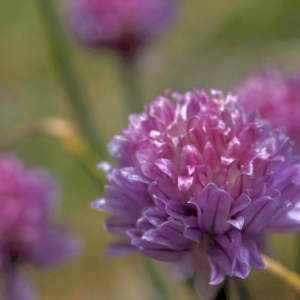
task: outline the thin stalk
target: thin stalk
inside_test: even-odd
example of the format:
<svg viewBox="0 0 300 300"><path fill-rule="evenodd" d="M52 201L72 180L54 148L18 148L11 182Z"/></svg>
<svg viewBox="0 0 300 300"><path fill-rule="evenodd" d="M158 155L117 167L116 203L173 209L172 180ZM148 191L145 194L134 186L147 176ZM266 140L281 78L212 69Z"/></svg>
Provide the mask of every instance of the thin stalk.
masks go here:
<svg viewBox="0 0 300 300"><path fill-rule="evenodd" d="M120 73L123 85L123 93L124 91L123 100L123 109L124 113L125 123L126 125L128 122L128 118L129 114L134 113L139 113L143 111L143 103L142 99L143 99L139 84L139 73L135 63L123 60L121 65L121 69Z"/></svg>
<svg viewBox="0 0 300 300"><path fill-rule="evenodd" d="M149 278L151 282L155 292L155 299L158 300L171 300L171 297L165 284L164 281L161 276L157 271L150 258L145 257L144 259L145 263L145 268L147 272Z"/></svg>
<svg viewBox="0 0 300 300"><path fill-rule="evenodd" d="M69 101L73 109L82 131L88 141L97 153L98 152L102 157L108 156L102 139L92 116L91 110L88 106L85 100L86 96L83 91L80 83L73 68L71 60L71 53L67 44L67 40L62 31L59 18L57 16L54 5L53 6L54 1L44 0L39 0L39 2L46 30L48 34L53 61L56 68L57 72L61 79L63 85L68 96Z"/></svg>

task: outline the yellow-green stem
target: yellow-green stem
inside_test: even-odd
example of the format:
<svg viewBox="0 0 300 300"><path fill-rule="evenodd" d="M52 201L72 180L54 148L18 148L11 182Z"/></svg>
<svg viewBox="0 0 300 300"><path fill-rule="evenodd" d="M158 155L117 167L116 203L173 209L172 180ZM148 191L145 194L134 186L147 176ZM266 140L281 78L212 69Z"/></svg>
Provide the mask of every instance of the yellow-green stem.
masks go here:
<svg viewBox="0 0 300 300"><path fill-rule="evenodd" d="M38 117L40 118L35 118L16 125L0 135L0 151L7 151L25 140L41 135L47 135L58 141L59 145L81 165L96 184L102 188L104 184L105 180L104 176L100 177L102 172L96 173L95 164L102 159L93 151L80 135L75 125L67 120L55 117Z"/></svg>
<svg viewBox="0 0 300 300"><path fill-rule="evenodd" d="M296 273L290 270L282 265L278 262L274 260L263 254L261 254L262 257L268 268L264 269L282 281L289 286L300 295L300 276Z"/></svg>

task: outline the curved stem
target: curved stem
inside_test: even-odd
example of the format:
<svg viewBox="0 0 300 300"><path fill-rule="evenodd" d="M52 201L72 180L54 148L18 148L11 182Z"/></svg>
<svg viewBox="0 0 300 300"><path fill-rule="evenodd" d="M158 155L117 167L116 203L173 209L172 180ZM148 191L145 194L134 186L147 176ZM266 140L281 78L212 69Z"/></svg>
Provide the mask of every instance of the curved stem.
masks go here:
<svg viewBox="0 0 300 300"><path fill-rule="evenodd" d="M123 60L122 62L120 74L122 79L124 95L123 96L123 108L124 112L125 124L129 123L128 122L128 118L129 114L134 113L140 113L144 110L143 106L142 95L139 84L139 74L135 63L129 61Z"/></svg>
<svg viewBox="0 0 300 300"><path fill-rule="evenodd" d="M274 276L278 278L286 284L290 286L293 290L300 294L300 275L288 269L276 261L263 254L261 254L261 256L268 267L264 270L269 272Z"/></svg>
<svg viewBox="0 0 300 300"><path fill-rule="evenodd" d="M48 135L57 140L64 150L69 154L81 165L97 186L102 188L106 179L97 174L94 167L99 160L101 160L98 156L81 137L76 127L70 121L55 117L38 117L24 122L14 126L14 127L1 134L0 141L0 151L6 151L23 141L30 138L41 135Z"/></svg>
<svg viewBox="0 0 300 300"><path fill-rule="evenodd" d="M44 23L48 34L52 55L53 61L66 91L70 103L74 111L81 128L88 141L95 150L97 152L103 157L107 156L106 148L102 142L103 140L98 132L97 127L92 116L91 110L88 106L85 100L86 98L72 65L71 60L71 54L64 35L61 29L60 23L55 11L53 4L53 1L45 0L39 0L42 14L44 19Z"/></svg>

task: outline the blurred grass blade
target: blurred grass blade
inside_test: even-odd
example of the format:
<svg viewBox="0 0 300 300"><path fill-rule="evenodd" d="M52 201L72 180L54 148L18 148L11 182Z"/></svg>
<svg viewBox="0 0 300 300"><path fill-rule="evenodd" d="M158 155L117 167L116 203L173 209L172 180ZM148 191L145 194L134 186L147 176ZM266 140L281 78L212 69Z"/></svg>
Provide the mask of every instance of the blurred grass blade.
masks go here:
<svg viewBox="0 0 300 300"><path fill-rule="evenodd" d="M54 1L50 0L38 0L40 5L45 25L49 38L52 55L54 63L64 85L69 101L72 106L83 133L90 144L101 156L105 158L107 154L103 139L97 129L97 127L92 116L92 113L86 102L86 96L84 94L71 62L71 54L67 43L67 39L63 33L60 25L60 21L57 16L54 6Z"/></svg>
<svg viewBox="0 0 300 300"><path fill-rule="evenodd" d="M296 273L288 269L276 261L263 254L261 254L262 257L268 268L264 270L270 273L281 280L282 281L289 286L300 295L300 276Z"/></svg>
<svg viewBox="0 0 300 300"><path fill-rule="evenodd" d="M89 145L80 135L77 128L70 121L56 117L39 117L19 124L9 129L0 136L0 151L8 151L17 144L29 138L40 135L48 135L57 140L64 150L76 159L76 160L87 172L97 185L103 187L105 180L104 176L100 177L96 172L95 166L101 159L89 146Z"/></svg>

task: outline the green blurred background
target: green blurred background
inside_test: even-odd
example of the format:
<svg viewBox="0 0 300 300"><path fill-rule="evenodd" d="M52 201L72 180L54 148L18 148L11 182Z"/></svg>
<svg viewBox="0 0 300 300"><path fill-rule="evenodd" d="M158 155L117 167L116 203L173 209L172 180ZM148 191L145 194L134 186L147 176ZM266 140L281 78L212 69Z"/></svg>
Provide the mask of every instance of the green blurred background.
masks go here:
<svg viewBox="0 0 300 300"><path fill-rule="evenodd" d="M196 0L180 0L181 11L179 19L166 35L153 43L139 60L139 66L145 104L168 88L184 92L194 87L217 88L227 92L248 74L270 64L279 64L285 71L294 71L300 64L300 1L288 0L216 0L212 1ZM63 213L69 218L77 233L84 237L86 245L82 256L68 265L46 272L29 270L36 282L39 299L44 300L63 299L151 300L155 298L143 267L143 259L139 255L110 259L102 256L106 244L116 239L103 230L103 223L107 215L90 209L89 202L102 196L102 190L95 186L82 168L60 146L56 141L48 137L35 137L20 143L11 150L20 155L29 165L47 169L61 181L61 205ZM0 8L0 133L16 124L38 116L57 116L74 119L64 89L52 63L49 45L40 10L39 0L1 0ZM122 91L119 74L119 62L113 54L104 52L100 54L82 48L69 38L72 49L72 60L85 89L88 101L93 110L97 124L107 143L114 134L119 133L124 125L122 114ZM296 299L295 293L265 271L253 272L245 281L254 299ZM273 256L291 269L295 269L297 239L295 235L271 236L270 250ZM175 299L193 299L188 290L173 279L163 266L157 265L173 291ZM62 0L55 2L67 37L66 1Z"/></svg>

